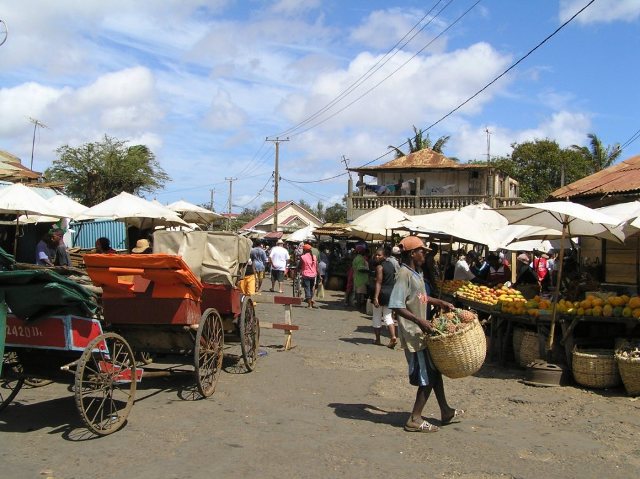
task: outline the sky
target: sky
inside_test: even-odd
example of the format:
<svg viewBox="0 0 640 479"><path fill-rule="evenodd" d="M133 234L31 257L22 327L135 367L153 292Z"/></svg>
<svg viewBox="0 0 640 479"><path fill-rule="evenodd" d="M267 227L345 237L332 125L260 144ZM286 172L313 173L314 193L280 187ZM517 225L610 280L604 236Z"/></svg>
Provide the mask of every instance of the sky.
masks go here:
<svg viewBox="0 0 640 479"><path fill-rule="evenodd" d="M164 188L146 197L167 204L181 199L198 204L212 204L217 212L228 212L230 195L234 214L274 200L275 140L279 139L279 201L300 200L332 206L346 194L348 175L344 166L379 165L393 158L388 145L402 146L418 127L434 141L444 135L451 136L443 152L464 162L509 154L514 143L550 138L564 147L587 144L587 133L595 133L605 145L626 144L640 128L640 97L637 86L640 75L640 0L597 0L551 38L460 109L456 108L490 83L584 7L591 0L159 0L0 0L0 18L8 28L7 40L0 47L0 148L20 157L24 164L40 172L51 166L61 145L77 146L109 136L149 147L171 179ZM640 153L640 141L633 141L624 148L621 160ZM34 129L33 118L45 125Z"/></svg>

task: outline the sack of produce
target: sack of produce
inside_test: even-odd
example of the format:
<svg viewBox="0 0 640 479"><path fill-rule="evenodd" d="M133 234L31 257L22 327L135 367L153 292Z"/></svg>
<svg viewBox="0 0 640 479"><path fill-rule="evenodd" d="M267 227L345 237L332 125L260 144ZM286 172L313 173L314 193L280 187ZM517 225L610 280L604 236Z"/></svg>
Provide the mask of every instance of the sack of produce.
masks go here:
<svg viewBox="0 0 640 479"><path fill-rule="evenodd" d="M437 369L444 375L450 378L461 378L474 374L480 369L486 356L486 339L483 329L479 322L477 314L468 310L456 309L450 312L440 314L433 319L434 332L427 339L427 346L432 359Z"/></svg>

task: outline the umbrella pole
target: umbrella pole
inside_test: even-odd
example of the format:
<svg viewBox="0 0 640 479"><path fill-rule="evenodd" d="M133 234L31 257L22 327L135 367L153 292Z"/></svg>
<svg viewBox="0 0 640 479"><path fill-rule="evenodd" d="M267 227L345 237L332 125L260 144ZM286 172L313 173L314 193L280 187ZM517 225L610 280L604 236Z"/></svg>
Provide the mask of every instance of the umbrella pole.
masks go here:
<svg viewBox="0 0 640 479"><path fill-rule="evenodd" d="M553 304L550 328L549 336L547 342L547 356L551 355L553 345L555 330L555 325L557 313L557 305L559 298L560 287L562 279L563 268L564 252L565 252L564 241L566 236L568 225L564 222L563 225L560 247L559 263L557 280L552 300Z"/></svg>
<svg viewBox="0 0 640 479"><path fill-rule="evenodd" d="M17 257L18 236L19 234L19 215L16 215L16 228L14 238L14 247L13 249L14 257Z"/></svg>

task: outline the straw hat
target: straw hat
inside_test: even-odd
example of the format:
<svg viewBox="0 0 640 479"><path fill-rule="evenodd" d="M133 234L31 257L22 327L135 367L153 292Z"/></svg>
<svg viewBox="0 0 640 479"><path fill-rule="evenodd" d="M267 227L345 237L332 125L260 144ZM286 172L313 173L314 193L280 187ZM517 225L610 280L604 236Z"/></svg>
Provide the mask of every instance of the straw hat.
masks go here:
<svg viewBox="0 0 640 479"><path fill-rule="evenodd" d="M136 246L132 249L132 253L142 253L146 250L150 248L151 248L150 242L146 239L141 239L136 242Z"/></svg>

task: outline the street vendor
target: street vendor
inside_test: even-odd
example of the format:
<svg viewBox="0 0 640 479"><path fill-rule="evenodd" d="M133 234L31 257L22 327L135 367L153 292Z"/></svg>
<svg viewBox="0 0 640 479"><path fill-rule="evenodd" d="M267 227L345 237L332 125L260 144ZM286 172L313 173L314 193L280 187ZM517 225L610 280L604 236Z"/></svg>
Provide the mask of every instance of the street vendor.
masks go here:
<svg viewBox="0 0 640 479"><path fill-rule="evenodd" d="M41 239L36 246L36 264L42 266L54 266L56 258L57 249L60 238L58 235L53 234L53 231L48 231Z"/></svg>
<svg viewBox="0 0 640 479"><path fill-rule="evenodd" d="M440 427L422 418L422 412L432 391L435 392L441 415L441 424L445 425L464 415L464 410L451 408L446 401L442 375L435 367L427 350L425 334L433 330L432 323L426 319L426 309L429 302L445 310L451 310L455 307L450 303L427 296L421 269L428 249L420 238L413 236L408 236L399 243L403 246L403 263L396 279L388 305L398 314L398 333L408 366L410 384L418 387L415 402L410 416L404 427L407 432L437 432Z"/></svg>
<svg viewBox="0 0 640 479"><path fill-rule="evenodd" d="M487 277L487 281L489 285L493 286L497 284L504 283L511 280L511 271L508 265L505 265L503 261L501 261L499 256L495 253L490 253L487 258L487 262L489 265L489 269Z"/></svg>
<svg viewBox="0 0 640 479"><path fill-rule="evenodd" d="M530 299L537 294L539 294L540 290L537 276L531 267L529 255L525 253L522 253L517 256L517 266L515 287L528 299Z"/></svg>

